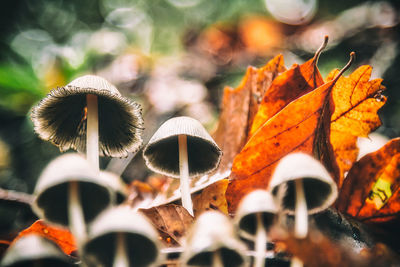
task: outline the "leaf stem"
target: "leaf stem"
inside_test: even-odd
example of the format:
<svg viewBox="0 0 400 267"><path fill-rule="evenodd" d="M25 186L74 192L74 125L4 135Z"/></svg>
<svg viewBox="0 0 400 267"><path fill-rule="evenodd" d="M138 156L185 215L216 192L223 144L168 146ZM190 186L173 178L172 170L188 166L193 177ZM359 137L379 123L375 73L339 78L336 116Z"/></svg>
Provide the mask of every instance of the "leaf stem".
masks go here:
<svg viewBox="0 0 400 267"><path fill-rule="evenodd" d="M326 35L324 36L324 40L323 42L314 55L314 61L315 65L317 65L319 58L322 52L326 47L328 43L329 38L328 35Z"/></svg>
<svg viewBox="0 0 400 267"><path fill-rule="evenodd" d="M350 54L350 58L346 65L343 67L333 80L333 83L337 83L336 82L342 75L351 65L355 59L355 54L356 56L355 52L351 52Z"/></svg>

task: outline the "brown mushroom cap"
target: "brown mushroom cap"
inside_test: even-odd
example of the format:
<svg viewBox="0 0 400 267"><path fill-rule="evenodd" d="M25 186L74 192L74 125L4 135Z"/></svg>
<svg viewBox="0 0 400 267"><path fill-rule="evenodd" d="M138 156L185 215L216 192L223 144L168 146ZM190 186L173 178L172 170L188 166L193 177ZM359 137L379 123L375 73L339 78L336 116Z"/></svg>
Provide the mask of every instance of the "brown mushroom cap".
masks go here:
<svg viewBox="0 0 400 267"><path fill-rule="evenodd" d="M66 267L71 267L76 265L62 252L58 246L49 240L40 236L36 234L30 234L20 238L8 248L6 253L3 258L0 265L3 267L22 266L36 266L51 267L55 266Z"/></svg>
<svg viewBox="0 0 400 267"><path fill-rule="evenodd" d="M79 190L81 202L81 206L85 217L85 222L90 222L102 211L114 202L115 194L109 185L110 181L105 180L95 172L85 158L76 153L68 153L58 157L48 164L40 176L34 191L35 199L32 205L32 209L39 217L60 225L68 226L68 202L69 182L74 181L79 182Z"/></svg>
<svg viewBox="0 0 400 267"><path fill-rule="evenodd" d="M89 266L96 266L96 263L100 263L104 266L112 266L114 258L116 239L118 233L123 233L125 237L125 243L127 254L134 266L148 266L160 260L160 246L158 238L158 233L144 215L134 211L131 208L124 206L114 208L108 209L98 216L94 222L90 225L88 238L87 242L83 245L84 256Z"/></svg>
<svg viewBox="0 0 400 267"><path fill-rule="evenodd" d="M217 168L219 164L222 152L213 139L199 122L192 118L183 116L170 119L162 124L158 130L154 134L146 146L143 151L143 156L148 167L155 172L179 179L179 156L178 135L187 135L187 143L189 167L189 176L191 177L205 174Z"/></svg>
<svg viewBox="0 0 400 267"><path fill-rule="evenodd" d="M186 245L182 257L185 264L192 266L212 266L213 253L220 250L222 261L225 266L245 266L247 259L244 255L245 246L237 239L234 226L227 216L217 211L210 211L202 213L196 221L188 235Z"/></svg>
<svg viewBox="0 0 400 267"><path fill-rule="evenodd" d="M33 108L31 115L35 130L43 140L47 140L59 147L61 151L72 149L82 152L86 152L86 120L85 116L86 98L86 94L92 94L98 96L99 140L99 151L100 155L116 157L125 157L128 153L137 151L142 143L143 122L140 105L122 96L114 86L104 79L100 77L91 75L87 75L76 79L64 87L54 89Z"/></svg>
<svg viewBox="0 0 400 267"><path fill-rule="evenodd" d="M275 197L277 195L279 186L283 185L287 187L281 208L290 214L294 214L296 197L295 192L295 185L294 180L301 179L303 183L305 197L309 214L313 214L321 211L333 204L337 197L337 186L327 171L321 163L308 154L302 153L292 153L281 159L273 173L269 186L270 190Z"/></svg>
<svg viewBox="0 0 400 267"><path fill-rule="evenodd" d="M278 213L278 209L274 201L273 197L268 191L264 190L254 190L243 198L240 203L235 217L235 223L238 227L240 229L239 234L243 237L250 240L254 240L256 234L257 228L257 215L259 212L262 216L262 220L264 227L267 231L272 224L273 224L276 213Z"/></svg>

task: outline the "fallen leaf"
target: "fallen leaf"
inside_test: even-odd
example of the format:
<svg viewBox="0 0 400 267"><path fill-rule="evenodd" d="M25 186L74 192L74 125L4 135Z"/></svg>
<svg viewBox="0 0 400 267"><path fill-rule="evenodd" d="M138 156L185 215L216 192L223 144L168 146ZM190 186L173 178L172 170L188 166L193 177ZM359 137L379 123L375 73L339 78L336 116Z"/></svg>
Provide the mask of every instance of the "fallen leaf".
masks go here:
<svg viewBox="0 0 400 267"><path fill-rule="evenodd" d="M162 239L167 246L173 246L177 244L181 244L181 237L185 236L185 234L188 229L192 224L195 219L188 213L186 209L181 206L173 204L164 205L155 207L148 209L140 209L139 211L149 218L152 223L160 233Z"/></svg>
<svg viewBox="0 0 400 267"><path fill-rule="evenodd" d="M340 177L337 182L340 189L344 178L344 173L348 171L357 158L358 150L356 145L357 137L367 137L369 133L382 125L377 112L386 103L386 98L381 94L385 87L381 85L382 79L378 79L370 80L372 66L365 65L360 67L347 77L340 77L331 91L334 104L334 111L331 118L331 141L340 171ZM327 77L328 81L333 79L338 74L339 70L333 70Z"/></svg>
<svg viewBox="0 0 400 267"><path fill-rule="evenodd" d="M278 75L286 70L284 63L283 55L279 54L268 62L266 65L259 69L257 69L257 73L256 84L251 87L251 92L248 121L248 125L251 126L257 113L262 100L267 90L271 85L273 81ZM249 132L250 132L250 126L248 128Z"/></svg>
<svg viewBox="0 0 400 267"><path fill-rule="evenodd" d="M384 222L394 219L400 215L400 138L394 138L379 150L368 154L363 157L353 165L343 183L337 202L337 206L338 210L362 221L369 222Z"/></svg>
<svg viewBox="0 0 400 267"><path fill-rule="evenodd" d="M233 158L238 154L245 143L247 138L248 124L249 108L251 88L255 87L257 73L255 68L249 67L240 85L235 89L228 87L225 88L222 102L222 109L217 129L213 135L215 141L223 152L223 154L218 171L223 172L231 169Z"/></svg>
<svg viewBox="0 0 400 267"><path fill-rule="evenodd" d="M359 153L359 149L357 145L357 136L350 135L346 133L335 131L331 129L330 137L330 141L332 145L334 151L335 159L333 159L337 162L339 169L337 183L340 187L344 178L344 174L349 171L349 170L353 164L357 159L358 153Z"/></svg>
<svg viewBox="0 0 400 267"><path fill-rule="evenodd" d="M226 193L229 210L231 213L235 210L241 198L248 193L255 189L267 189L272 172L279 160L290 152L301 151L305 153L312 154L314 149L314 145L319 127L321 115L329 100L330 93L335 81L331 81L323 85L290 103L283 109L265 123L253 134L240 153L235 157L228 187Z"/></svg>
<svg viewBox="0 0 400 267"><path fill-rule="evenodd" d="M341 75L351 64L355 55L352 51L350 55L350 60L337 76L332 80L291 102L285 107L265 122L250 138L242 150L234 159L230 181L226 192L226 196L229 212L232 213L236 210L238 204L243 196L256 189L268 189L269 182L273 171L276 165L280 159L289 153L299 151L313 155L322 161L327 169L333 176L337 175L337 167L336 163L333 159L333 150L329 141L331 116L333 109L333 104L331 100L331 91L337 80ZM260 105L259 112L263 112ZM284 72L281 76L285 76Z"/></svg>
<svg viewBox="0 0 400 267"><path fill-rule="evenodd" d="M288 236L282 240L278 241L277 244L283 243L288 251L300 259L305 266L312 267L326 266L333 267L351 267L356 266L360 267L379 266L397 266L400 264L400 260L399 256L385 245L381 243L377 243L372 247L358 247L353 242L349 242L344 239L339 241L329 238L322 233L316 230L312 230L306 238L302 239L295 238L294 236Z"/></svg>
<svg viewBox="0 0 400 267"><path fill-rule="evenodd" d="M247 71L239 86L235 89L229 87L225 87L221 107L222 108L218 126L213 135L216 142L224 152L219 167L219 172L224 172L231 169L234 156L238 154L245 144L248 137L248 133L254 117L257 112L262 98L265 92L277 75L285 70L284 63L282 55L278 55L267 63L266 65L259 69L252 67L248 67Z"/></svg>
<svg viewBox="0 0 400 267"><path fill-rule="evenodd" d="M218 210L225 214L228 214L227 202L225 198L225 194L229 181L226 179L224 179L212 184L205 188L199 193L192 197L193 203L193 207L196 217L205 211L210 210Z"/></svg>
<svg viewBox="0 0 400 267"><path fill-rule="evenodd" d="M313 58L301 65L295 65L290 69L284 72L274 79L271 85L265 93L263 97L257 113L255 116L250 128L249 137L250 137L265 123L292 101L322 85L324 82L322 77L316 65L318 60L319 56L326 44L325 42L324 45L318 50Z"/></svg>
<svg viewBox="0 0 400 267"><path fill-rule="evenodd" d="M17 237L13 241L13 242L26 235L33 233L38 234L52 241L58 245L62 250L65 254L70 255L77 250L77 247L73 235L67 230L63 228L48 225L42 220L38 220L33 223L30 227L20 232Z"/></svg>

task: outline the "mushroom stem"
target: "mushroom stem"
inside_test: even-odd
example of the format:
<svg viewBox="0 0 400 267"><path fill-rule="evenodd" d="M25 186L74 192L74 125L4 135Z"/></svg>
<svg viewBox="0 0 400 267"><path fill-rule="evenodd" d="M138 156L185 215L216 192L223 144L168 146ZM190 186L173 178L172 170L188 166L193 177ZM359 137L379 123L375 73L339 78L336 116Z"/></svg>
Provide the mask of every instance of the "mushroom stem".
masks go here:
<svg viewBox="0 0 400 267"><path fill-rule="evenodd" d="M254 267L264 267L265 263L265 252L267 241L267 236L262 219L262 212L261 214L260 212L256 214L257 218L257 226L255 244L255 246L256 254Z"/></svg>
<svg viewBox="0 0 400 267"><path fill-rule="evenodd" d="M98 122L98 99L96 95L90 94L86 94L87 108L87 122L86 145L86 153L87 159L98 172L99 169L99 140L98 129L99 131Z"/></svg>
<svg viewBox="0 0 400 267"><path fill-rule="evenodd" d="M178 135L179 155L180 182L180 187L182 202L182 206L188 211L190 215L194 216L193 210L193 206L190 192L189 175L188 157L187 148L187 136L185 135Z"/></svg>
<svg viewBox="0 0 400 267"><path fill-rule="evenodd" d="M297 179L296 181L295 179L296 198L295 209L295 229L294 234L296 238L298 238L302 239L306 237L308 232L308 218L307 205L306 200L304 194L304 190L303 183L301 179Z"/></svg>
<svg viewBox="0 0 400 267"><path fill-rule="evenodd" d="M117 233L116 243L116 247L113 265L113 267L128 267L129 265L129 261L125 246L125 237L123 233Z"/></svg>
<svg viewBox="0 0 400 267"><path fill-rule="evenodd" d="M217 250L213 253L212 262L212 266L215 267L223 267L224 265L222 259L220 250L219 249Z"/></svg>
<svg viewBox="0 0 400 267"><path fill-rule="evenodd" d="M291 262L291 263L290 267L303 267L303 262L297 257L292 257Z"/></svg>
<svg viewBox="0 0 400 267"><path fill-rule="evenodd" d="M79 247L86 238L86 230L84 216L81 206L79 191L79 183L76 181L72 181L69 183L68 210L68 215L69 225L72 233L76 239Z"/></svg>
<svg viewBox="0 0 400 267"><path fill-rule="evenodd" d="M304 194L304 188L302 179L296 179L295 182L296 197L295 212L295 231L294 236L301 239L306 237L308 232L308 220L307 205L306 200ZM303 267L303 262L299 258L294 256L291 260L291 267Z"/></svg>

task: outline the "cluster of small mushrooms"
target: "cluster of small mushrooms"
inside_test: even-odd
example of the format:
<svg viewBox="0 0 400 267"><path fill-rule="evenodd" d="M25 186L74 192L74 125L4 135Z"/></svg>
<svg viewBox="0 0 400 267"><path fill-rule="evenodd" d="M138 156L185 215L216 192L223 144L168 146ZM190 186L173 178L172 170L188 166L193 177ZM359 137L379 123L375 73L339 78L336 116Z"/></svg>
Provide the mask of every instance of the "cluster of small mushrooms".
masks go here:
<svg viewBox="0 0 400 267"><path fill-rule="evenodd" d="M158 232L145 216L126 205L120 205L126 195L126 187L118 176L99 170L99 156L124 157L140 148L142 141L143 121L139 105L122 96L114 86L100 77L88 75L76 79L66 86L52 90L31 112L35 130L42 139L50 141L64 151L72 149L81 153L65 153L49 163L40 176L35 189L35 199L32 208L39 218L56 225L68 227L75 237L78 249L78 259L66 256L53 242L34 234L24 236L10 246L0 266L105 266L121 267L126 266L153 266L162 265L167 253L160 242ZM294 234L298 239L307 236L308 215L319 212L329 207L336 200L337 188L329 174L319 162L309 155L293 152L281 160L274 173L268 190L255 190L242 199L233 221L225 214L215 211L206 211L199 216L186 236L179 263L183 266L250 266L264 266L267 250L268 232L281 213L295 216ZM182 206L193 216L189 178L205 174L217 169L222 153L216 143L198 121L188 117L176 117L165 122L155 133L143 150L143 156L148 167L155 172L180 179ZM248 249L243 240L254 243L254 252ZM291 266L302 266L301 260L294 257Z"/></svg>

